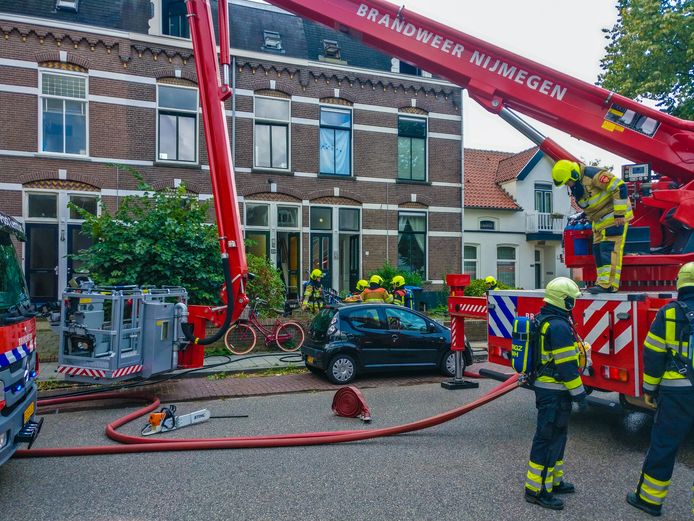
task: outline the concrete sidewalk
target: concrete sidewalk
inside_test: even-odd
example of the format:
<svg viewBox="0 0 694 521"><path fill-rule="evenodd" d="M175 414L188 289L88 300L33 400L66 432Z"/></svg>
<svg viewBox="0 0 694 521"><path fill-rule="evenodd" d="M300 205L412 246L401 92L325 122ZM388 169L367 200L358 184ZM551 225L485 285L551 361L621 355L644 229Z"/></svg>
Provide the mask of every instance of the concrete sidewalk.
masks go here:
<svg viewBox="0 0 694 521"><path fill-rule="evenodd" d="M291 367L303 368L304 364L299 351L295 353L275 352L262 352L256 353L252 352L247 355L228 355L228 363L225 356L212 356L205 358L204 367L196 370L185 369L173 371L173 374L179 375L180 378L195 377L199 378L206 377L216 374L235 373L249 373ZM41 362L40 369L40 380L66 380L65 376L57 372L58 362ZM486 342L471 342L473 350L473 357L476 362L486 361L487 356L487 349Z"/></svg>

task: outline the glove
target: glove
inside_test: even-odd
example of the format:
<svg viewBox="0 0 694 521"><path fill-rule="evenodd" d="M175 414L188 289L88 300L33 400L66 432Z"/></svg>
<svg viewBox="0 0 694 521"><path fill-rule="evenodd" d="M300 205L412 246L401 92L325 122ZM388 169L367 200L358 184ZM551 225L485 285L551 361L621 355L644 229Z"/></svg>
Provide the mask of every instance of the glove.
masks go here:
<svg viewBox="0 0 694 521"><path fill-rule="evenodd" d="M656 397L654 394L646 393L644 395L644 400L647 406L654 409L657 407Z"/></svg>
<svg viewBox="0 0 694 521"><path fill-rule="evenodd" d="M577 412L581 413L585 413L588 409L588 405L587 401L585 397L583 397L583 398L577 401L576 402L577 408Z"/></svg>

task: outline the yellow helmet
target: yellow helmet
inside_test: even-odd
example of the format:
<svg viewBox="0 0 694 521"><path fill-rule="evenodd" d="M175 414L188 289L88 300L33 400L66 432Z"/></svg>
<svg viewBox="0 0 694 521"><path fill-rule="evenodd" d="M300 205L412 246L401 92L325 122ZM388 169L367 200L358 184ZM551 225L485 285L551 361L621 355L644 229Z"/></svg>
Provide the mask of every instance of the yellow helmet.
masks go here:
<svg viewBox="0 0 694 521"><path fill-rule="evenodd" d="M492 276L487 276L484 280L486 285L488 289L492 289L497 287L498 283L496 279Z"/></svg>
<svg viewBox="0 0 694 521"><path fill-rule="evenodd" d="M366 280L362 279L356 283L356 288L358 291L362 291L367 288L369 284Z"/></svg>
<svg viewBox="0 0 694 521"><path fill-rule="evenodd" d="M686 287L694 287L694 261L685 264L681 267L678 273L676 288L679 290Z"/></svg>
<svg viewBox="0 0 694 521"><path fill-rule="evenodd" d="M323 275L323 272L319 269L314 269L310 274L310 279L315 281L316 280L320 279Z"/></svg>
<svg viewBox="0 0 694 521"><path fill-rule="evenodd" d="M552 178L555 186L559 187L565 185L568 181L572 181L576 182L580 180L581 176L579 163L567 160L559 160L554 164L552 171Z"/></svg>
<svg viewBox="0 0 694 521"><path fill-rule="evenodd" d="M544 302L555 306L566 311L570 311L574 307L575 301L581 294L580 290L575 281L566 277L557 277L548 283L545 290Z"/></svg>
<svg viewBox="0 0 694 521"><path fill-rule="evenodd" d="M400 275L397 275L393 277L391 281L391 285L395 288L399 288L404 286L405 285L405 281L404 277Z"/></svg>
<svg viewBox="0 0 694 521"><path fill-rule="evenodd" d="M372 275L369 280L369 283L372 284L382 285L384 281L383 280L379 275Z"/></svg>

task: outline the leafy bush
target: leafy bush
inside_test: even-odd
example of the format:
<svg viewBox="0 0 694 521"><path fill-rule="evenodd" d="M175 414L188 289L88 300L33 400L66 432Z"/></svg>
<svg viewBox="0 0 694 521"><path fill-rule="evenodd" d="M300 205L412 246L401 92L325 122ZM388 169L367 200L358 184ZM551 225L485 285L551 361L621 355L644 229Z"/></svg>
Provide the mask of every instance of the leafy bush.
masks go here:
<svg viewBox="0 0 694 521"><path fill-rule="evenodd" d="M186 287L190 302L196 304L216 304L220 302L218 293L223 281L216 226L208 224L207 219L210 212L211 201L202 202L188 194L184 186L157 191L143 181L139 174L131 172L140 182L139 189L146 192L145 196L129 196L122 199L119 207L113 215L104 207L100 216L93 215L73 205L69 206L84 218L83 231L92 237L94 244L73 257L77 260L82 261L94 280L101 285L133 284L140 285L173 285Z"/></svg>
<svg viewBox="0 0 694 521"><path fill-rule="evenodd" d="M259 314L273 314L268 312L273 308L281 310L284 304L286 292L285 287L279 272L271 263L267 258L254 255L247 252L247 259L249 272L255 275L255 278L249 282L246 289L248 296L251 300L258 297L269 302L266 306L259 308Z"/></svg>
<svg viewBox="0 0 694 521"><path fill-rule="evenodd" d="M394 266L386 262L384 265L373 273L380 276L384 279L386 285L388 285L394 276L401 275L404 277L406 285L420 287L422 286L423 280L421 276L418 272L413 272L401 270Z"/></svg>
<svg viewBox="0 0 694 521"><path fill-rule="evenodd" d="M484 279L476 279L472 280L469 286L465 288L464 294L467 296L484 296L487 289ZM498 285L497 289L514 289L498 281Z"/></svg>

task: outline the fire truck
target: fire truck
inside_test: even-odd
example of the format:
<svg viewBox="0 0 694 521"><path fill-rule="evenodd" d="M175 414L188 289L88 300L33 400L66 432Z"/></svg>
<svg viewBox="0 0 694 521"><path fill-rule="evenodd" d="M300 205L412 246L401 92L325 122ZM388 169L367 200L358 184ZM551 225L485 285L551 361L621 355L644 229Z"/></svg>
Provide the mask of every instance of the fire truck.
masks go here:
<svg viewBox="0 0 694 521"><path fill-rule="evenodd" d="M31 445L38 435L43 420L35 421L35 417L37 390L35 381L39 368L38 355L35 348L36 332L35 314L30 303L24 276L17 259L16 252L12 239L23 241L25 237L22 225L10 216L0 213L0 465L7 461L17 449L19 444L25 442Z"/></svg>
<svg viewBox="0 0 694 521"><path fill-rule="evenodd" d="M680 264L694 259L694 122L682 120L524 58L383 0L270 0L272 4L332 28L467 89L471 98L512 125L555 160L574 156L527 123L521 113L645 166L641 172L632 167L629 183L637 217L631 224L646 238L647 252L625 256L622 274L624 292L580 298L574 315L580 332L593 344L593 367L586 383L594 389L617 392L626 400L640 397L641 345L650 322L658 308L673 297L674 280ZM227 0L218 0L219 48L216 41L210 0L186 0L199 88L225 282L224 307L187 306L183 288L146 289L125 287L96 288L87 283L64 292L60 319L61 339L59 370L75 379L109 381L146 377L180 367L201 367L204 346L219 339L240 316L248 301L245 288L249 277L239 216L224 102L232 96ZM455 323L463 325L464 318L488 318L490 361L508 365L511 323L515 315L537 313L541 300L540 292L493 292L487 301L459 294L464 276L452 276L449 308ZM17 312L0 326L0 358L21 347L30 379L22 383L4 382L5 406L21 411L23 423L31 425L33 399L28 386L33 374L34 321L16 305ZM579 270L584 281L591 285L596 275L590 249L577 248L589 231L576 229L565 231L566 265ZM208 338L204 335L209 321L220 329ZM17 279L14 288L23 288L24 283ZM19 396L29 400L17 407Z"/></svg>

